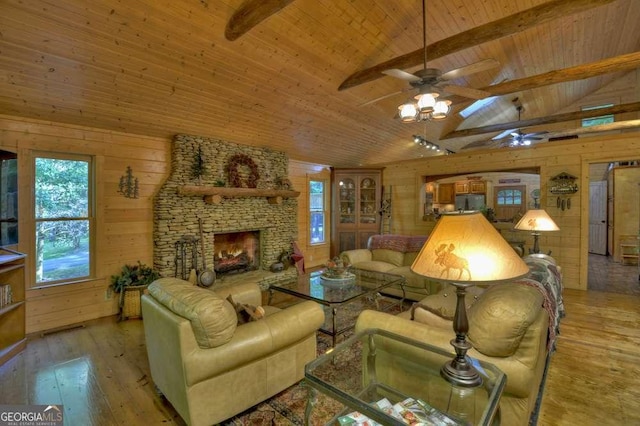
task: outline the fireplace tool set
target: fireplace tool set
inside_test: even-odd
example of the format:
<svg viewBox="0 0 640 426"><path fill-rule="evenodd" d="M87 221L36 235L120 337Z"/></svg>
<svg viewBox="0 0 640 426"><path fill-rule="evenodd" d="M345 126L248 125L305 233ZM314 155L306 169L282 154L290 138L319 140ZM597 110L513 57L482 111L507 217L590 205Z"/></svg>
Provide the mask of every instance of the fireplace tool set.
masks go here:
<svg viewBox="0 0 640 426"><path fill-rule="evenodd" d="M198 243L199 239L195 236L189 235L183 235L175 244L175 276L184 280L188 280L191 274L195 274L198 267Z"/></svg>

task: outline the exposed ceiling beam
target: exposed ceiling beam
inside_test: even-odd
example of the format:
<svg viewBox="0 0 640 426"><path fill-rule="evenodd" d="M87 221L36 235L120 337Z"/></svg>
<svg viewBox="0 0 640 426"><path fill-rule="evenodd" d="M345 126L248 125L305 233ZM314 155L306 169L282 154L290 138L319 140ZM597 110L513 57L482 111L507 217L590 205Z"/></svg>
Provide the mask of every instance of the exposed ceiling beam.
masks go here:
<svg viewBox="0 0 640 426"><path fill-rule="evenodd" d="M614 131L626 130L640 127L640 119L635 119L599 125L550 132L544 135L546 139L557 138L577 135L595 133L600 133ZM475 148L490 148L498 146L513 139L514 138L509 137L505 138L491 140L476 141L462 147L460 150L463 150Z"/></svg>
<svg viewBox="0 0 640 426"><path fill-rule="evenodd" d="M227 40L234 41L250 30L261 22L282 9L295 0L247 0L236 11L227 24L225 31L225 36Z"/></svg>
<svg viewBox="0 0 640 426"><path fill-rule="evenodd" d="M517 33L552 20L571 15L595 7L610 3L615 0L553 0L535 7L477 27L436 42L427 46L428 59L432 60L478 45ZM406 69L423 63L424 55L424 49L419 49L410 53L400 56L363 70L358 71L349 76L339 87L340 91L368 82L375 80L384 76L383 71L391 69Z"/></svg>
<svg viewBox="0 0 640 426"><path fill-rule="evenodd" d="M639 51L572 67L550 71L545 73L519 79L509 81L478 89L491 93L492 97L540 87L548 85L584 79L610 73L632 70L640 67L640 51ZM467 101L469 99L461 98Z"/></svg>
<svg viewBox="0 0 640 426"><path fill-rule="evenodd" d="M640 101L634 103L622 104L609 107L567 113L516 121L466 129L451 132L442 137L441 140L470 136L489 133L498 132L506 130L517 129L545 124L555 123L569 121L578 120L612 114L617 114L640 111Z"/></svg>

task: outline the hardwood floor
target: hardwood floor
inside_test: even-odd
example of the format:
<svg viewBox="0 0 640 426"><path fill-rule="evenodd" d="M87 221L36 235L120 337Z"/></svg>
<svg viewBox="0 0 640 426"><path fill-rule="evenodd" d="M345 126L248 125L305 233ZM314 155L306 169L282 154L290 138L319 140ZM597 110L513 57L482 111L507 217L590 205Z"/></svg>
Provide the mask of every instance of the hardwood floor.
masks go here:
<svg viewBox="0 0 640 426"><path fill-rule="evenodd" d="M66 425L101 425L124 424L128 425L185 424L172 407L156 395L148 367L142 321L133 320L117 323L114 316L88 322L86 326L42 336L30 335L27 349L0 368L0 404L64 404ZM562 322L557 351L552 358L538 423L542 425L640 425L640 296L577 290L565 290L564 300L567 314Z"/></svg>

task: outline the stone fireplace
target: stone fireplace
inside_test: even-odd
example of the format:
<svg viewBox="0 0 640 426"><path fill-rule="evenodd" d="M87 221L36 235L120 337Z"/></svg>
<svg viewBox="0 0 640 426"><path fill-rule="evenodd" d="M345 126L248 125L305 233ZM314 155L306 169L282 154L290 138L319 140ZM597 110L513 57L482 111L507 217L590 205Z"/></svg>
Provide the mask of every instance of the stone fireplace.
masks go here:
<svg viewBox="0 0 640 426"><path fill-rule="evenodd" d="M174 276L176 268L176 242L186 235L199 237L199 219L202 223L207 267L219 269L219 275L236 274L254 270L268 271L272 264L278 262L280 255L291 248L291 243L297 239L297 200L294 196L273 201L276 197L257 195L239 196L226 194L213 201L197 191L207 191L229 181L229 159L240 155L250 159L251 167L238 167L234 170L235 182L246 183L248 174L259 175L255 192L269 194L278 188L276 183L288 177L288 159L285 154L265 148L250 147L210 138L186 135L176 135L173 142L172 155L172 171L155 198L154 211L154 268L164 277ZM202 250L198 242L198 270L202 269ZM295 268L289 268L285 275L295 275ZM185 186L198 190L185 193Z"/></svg>

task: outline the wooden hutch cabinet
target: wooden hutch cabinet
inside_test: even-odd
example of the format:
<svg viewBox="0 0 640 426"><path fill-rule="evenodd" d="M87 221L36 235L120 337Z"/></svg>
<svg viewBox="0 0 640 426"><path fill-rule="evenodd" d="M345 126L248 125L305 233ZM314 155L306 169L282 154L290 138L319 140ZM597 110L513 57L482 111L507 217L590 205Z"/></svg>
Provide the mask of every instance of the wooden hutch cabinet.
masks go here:
<svg viewBox="0 0 640 426"><path fill-rule="evenodd" d="M380 233L380 222L381 218L379 211L381 206L382 186L382 169L332 169L332 232L331 257L336 256L342 251L367 247L367 243L370 236Z"/></svg>

